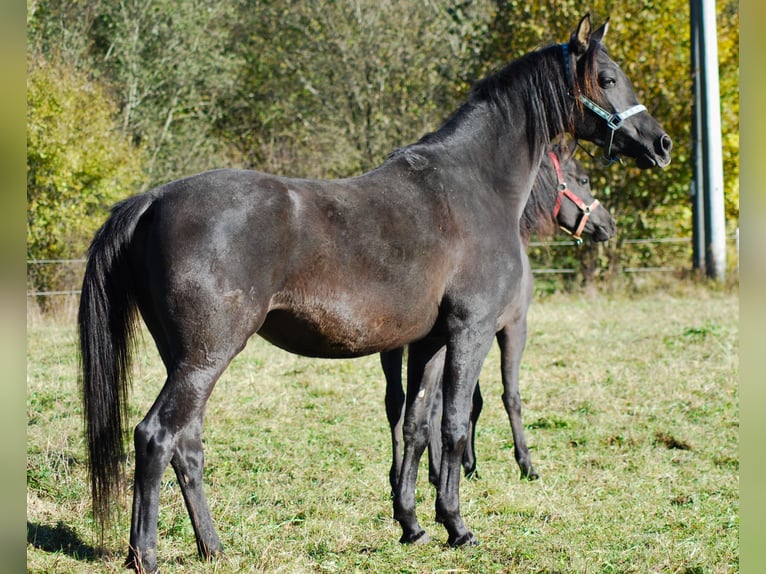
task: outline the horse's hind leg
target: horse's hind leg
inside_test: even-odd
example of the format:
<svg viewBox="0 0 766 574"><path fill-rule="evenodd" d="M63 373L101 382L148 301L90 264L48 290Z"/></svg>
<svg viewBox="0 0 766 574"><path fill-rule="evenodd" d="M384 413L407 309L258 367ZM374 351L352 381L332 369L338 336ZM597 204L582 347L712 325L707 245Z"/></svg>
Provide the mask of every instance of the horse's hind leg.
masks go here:
<svg viewBox="0 0 766 574"><path fill-rule="evenodd" d="M401 469L403 456L403 430L405 403L405 396L402 386L402 370L403 348L399 348L391 351L380 353L380 359L386 381L385 404L387 417L391 432L392 446L392 462L389 474L392 496L395 491Z"/></svg>
<svg viewBox="0 0 766 574"><path fill-rule="evenodd" d="M526 318L522 319L505 327L496 335L501 351L501 367L504 390L502 397L511 425L514 443L514 455L521 472L521 477L533 480L540 478L533 466L524 433L521 412L522 406L519 388L519 371L521 359L526 342L527 331L526 326Z"/></svg>
<svg viewBox="0 0 766 574"><path fill-rule="evenodd" d="M147 415L135 429L134 436L136 458L134 492L129 554L126 564L140 572L154 572L157 568L157 530L160 486L163 473L172 460L176 471L181 473L181 487L194 527L198 548L206 548L209 556L221 550L220 543L213 529L209 511L201 491L202 457L200 435L205 404L217 379L227 364L228 360L216 366L202 369L195 365L172 369L161 392Z"/></svg>
<svg viewBox="0 0 766 574"><path fill-rule="evenodd" d="M440 428L442 415L442 398L441 385L437 385L433 402L431 418L431 428L435 430L431 434L428 447L429 451L429 482L438 488L442 449ZM474 393L468 434L462 460L465 475L467 479L479 478L476 469L475 438L476 423L483 407L483 400L480 390L478 380ZM443 374L443 364L438 376L441 381Z"/></svg>
<svg viewBox="0 0 766 574"><path fill-rule="evenodd" d="M478 478L475 448L475 438L476 426L478 419L483 407L483 399L480 388L478 380L474 391L469 428L468 436L463 456L462 462L466 478L470 479L474 478Z"/></svg>
<svg viewBox="0 0 766 574"><path fill-rule="evenodd" d="M407 368L407 386L405 420L403 429L404 443L404 453L401 470L394 498L394 517L401 525L403 532L400 543L423 543L431 540L418 523L415 512L415 489L420 459L428 443L432 430L430 426L435 386L441 383L440 377L430 376L435 372L440 374L441 369L426 369L429 363L443 362L443 347L433 342L422 341L410 345Z"/></svg>
<svg viewBox="0 0 766 574"><path fill-rule="evenodd" d="M203 418L201 413L180 434L176 446L174 455L171 462L181 488L187 510L193 526L198 552L201 558L208 560L222 552L223 547L215 530L210 513L208 504L204 494L202 486L204 458L201 435L203 423Z"/></svg>
<svg viewBox="0 0 766 574"><path fill-rule="evenodd" d="M438 383L433 386L431 401L430 420L430 434L428 444L429 478L429 482L436 488L438 488L439 482L439 474L441 465L442 447L441 437L442 399L441 383L443 370L443 360L439 360L438 373L431 372L427 369L424 375L424 380L433 379L435 376Z"/></svg>

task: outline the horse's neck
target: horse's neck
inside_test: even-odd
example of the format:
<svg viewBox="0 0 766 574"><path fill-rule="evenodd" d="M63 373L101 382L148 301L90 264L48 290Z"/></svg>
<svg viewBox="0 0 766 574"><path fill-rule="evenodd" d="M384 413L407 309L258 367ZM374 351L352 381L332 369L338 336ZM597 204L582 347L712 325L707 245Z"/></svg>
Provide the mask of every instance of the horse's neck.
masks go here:
<svg viewBox="0 0 766 574"><path fill-rule="evenodd" d="M549 140L564 130L560 122L566 106L564 88L550 90L550 80L542 81L535 77L540 64L550 70L550 63L547 59L559 55L543 51L526 56L524 62L513 63L499 73L480 82L467 102L459 109L435 132L425 136L398 155L405 158L409 168L418 171L442 172L448 181L472 181L474 193L492 193L504 197L515 221L519 222L528 199Z"/></svg>
<svg viewBox="0 0 766 574"><path fill-rule="evenodd" d="M461 171L473 171L498 193L515 195L528 192L541 158L540 150L544 145L537 134L528 134L526 116L527 110L523 102L513 102L510 118L503 116L503 112L486 100L472 105L462 115L457 126L446 126L450 133L441 140L451 164Z"/></svg>

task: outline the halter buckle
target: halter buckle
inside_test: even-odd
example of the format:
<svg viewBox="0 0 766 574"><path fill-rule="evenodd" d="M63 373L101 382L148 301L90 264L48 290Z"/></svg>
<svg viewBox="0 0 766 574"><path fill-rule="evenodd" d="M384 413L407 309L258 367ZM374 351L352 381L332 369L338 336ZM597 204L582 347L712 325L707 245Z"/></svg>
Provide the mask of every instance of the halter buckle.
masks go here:
<svg viewBox="0 0 766 574"><path fill-rule="evenodd" d="M620 114L614 114L607 119L607 126L614 131L615 131L621 127L624 119Z"/></svg>

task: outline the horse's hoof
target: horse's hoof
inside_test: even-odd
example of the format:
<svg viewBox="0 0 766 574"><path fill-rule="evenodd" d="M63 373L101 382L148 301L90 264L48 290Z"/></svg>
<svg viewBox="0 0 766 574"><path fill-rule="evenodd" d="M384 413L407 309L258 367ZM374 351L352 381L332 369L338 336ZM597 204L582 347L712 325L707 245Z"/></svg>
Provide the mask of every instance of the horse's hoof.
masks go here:
<svg viewBox="0 0 766 574"><path fill-rule="evenodd" d="M134 570L138 574L159 574L158 565L154 553L151 553L151 558L145 555L141 556L137 553L131 550L126 559L124 564L126 568Z"/></svg>
<svg viewBox="0 0 766 574"><path fill-rule="evenodd" d="M452 547L478 546L479 542L469 530L467 533L455 539L450 539L447 544Z"/></svg>
<svg viewBox="0 0 766 574"><path fill-rule="evenodd" d="M400 543L405 544L420 545L427 544L431 540L429 535L423 530L413 535L403 535L400 539Z"/></svg>
<svg viewBox="0 0 766 574"><path fill-rule="evenodd" d="M534 481L540 478L538 474L532 466L527 470L522 470L520 475L521 480L525 480Z"/></svg>
<svg viewBox="0 0 766 574"><path fill-rule="evenodd" d="M476 468L472 469L474 470L466 471L465 474L465 478L468 480L478 480L481 478Z"/></svg>
<svg viewBox="0 0 766 574"><path fill-rule="evenodd" d="M205 552L201 554L201 559L206 562L211 563L216 561L225 560L227 556L222 546L221 546L215 550Z"/></svg>

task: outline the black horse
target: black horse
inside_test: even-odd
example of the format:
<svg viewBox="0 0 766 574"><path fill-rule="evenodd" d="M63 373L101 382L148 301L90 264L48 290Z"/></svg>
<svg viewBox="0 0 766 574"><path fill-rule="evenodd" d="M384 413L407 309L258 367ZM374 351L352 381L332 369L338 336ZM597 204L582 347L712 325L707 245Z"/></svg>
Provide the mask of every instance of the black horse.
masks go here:
<svg viewBox="0 0 766 574"><path fill-rule="evenodd" d="M616 227L611 214L592 195L588 176L582 165L572 156L578 144L574 139L565 144L554 144L545 155L521 219L521 234L523 245L527 247L532 234L548 238L559 228L579 242L583 234L591 237L593 241L606 241L615 235ZM505 321L495 336L501 350L501 373L504 391L502 396L513 434L515 458L520 468L522 478L537 479L538 475L532 464L523 430L519 389L519 369L527 335L526 319L533 292L533 277L525 250L523 265L522 288L503 315ZM405 411L405 397L401 376L403 353L401 348L379 354L386 381L385 405L392 438L392 463L389 481L394 492L401 469L403 442L402 428ZM441 451L441 436L437 424L441 416L441 403L437 392L432 400L429 445L429 481L437 486ZM462 460L465 476L472 477L476 470L474 435L477 421L483 407L483 399L478 381L474 392L469 429ZM434 365L428 375L441 377L442 363Z"/></svg>
<svg viewBox="0 0 766 574"><path fill-rule="evenodd" d="M287 351L314 357L355 357L411 345L409 368L413 381L434 353L446 345L443 385L443 452L436 510L453 546L474 542L459 513L459 469L468 426L473 388L503 312L522 287L524 252L518 223L550 138L566 132L608 147L607 155L622 154L636 158L639 167L669 164L671 141L656 120L637 104L631 84L600 43L606 25L591 34L590 17L585 16L569 42L533 52L477 84L467 102L436 132L391 155L381 166L358 177L332 181L290 179L247 170L215 170L175 181L118 203L90 246L78 317L82 363L82 387L94 511L97 522L106 521L115 492L120 488L125 455L124 434L132 342L140 311L166 367L168 376L153 406L134 431L135 478L128 564L138 569L155 570L160 483L168 463L175 471L192 523L200 556L208 558L223 551L203 491L202 431L205 406L221 373L255 333ZM406 441L403 468L394 501L394 514L402 526L405 543L426 539L416 519L414 490L417 460L422 452L416 409L408 408L404 429ZM607 123L582 102L615 112Z"/></svg>

